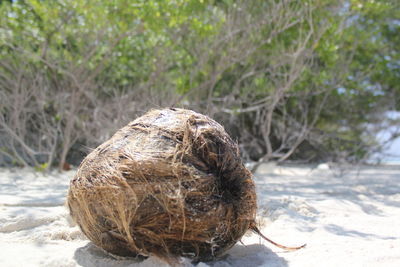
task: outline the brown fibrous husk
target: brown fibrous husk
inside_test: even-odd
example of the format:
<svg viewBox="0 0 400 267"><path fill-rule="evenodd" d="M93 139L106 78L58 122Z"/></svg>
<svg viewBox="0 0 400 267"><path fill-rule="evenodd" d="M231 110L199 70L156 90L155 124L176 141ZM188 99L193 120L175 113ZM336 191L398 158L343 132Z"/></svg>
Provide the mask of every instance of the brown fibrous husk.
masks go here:
<svg viewBox="0 0 400 267"><path fill-rule="evenodd" d="M114 136L91 152L82 162L75 176L71 181L68 196L68 203L72 217L80 227L85 235L96 245L113 254L121 256L157 256L164 259L176 259L181 256L188 257L198 261L213 260L234 245L254 223L256 211L256 195L251 173L245 168L241 160L237 144L231 139L220 124L206 116L189 110L174 108L150 111L116 132Z"/></svg>

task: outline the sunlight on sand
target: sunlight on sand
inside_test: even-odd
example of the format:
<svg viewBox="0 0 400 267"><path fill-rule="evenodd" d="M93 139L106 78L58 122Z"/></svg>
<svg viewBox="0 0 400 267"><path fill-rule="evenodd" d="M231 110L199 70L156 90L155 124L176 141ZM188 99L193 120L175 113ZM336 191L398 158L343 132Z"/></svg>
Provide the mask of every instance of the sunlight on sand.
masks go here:
<svg viewBox="0 0 400 267"><path fill-rule="evenodd" d="M236 244L221 260L211 263L198 263L198 267L215 266L395 266L400 266L400 229L398 225L400 218L400 166L372 167L360 167L350 166L340 169L326 164L315 167L305 166L280 167L275 164L264 164L259 167L255 177L258 195L258 221L264 234L276 242L290 246L296 246L307 242L307 248L293 252L285 252L265 242L255 235L247 233L242 240L243 244ZM0 258L0 266L168 266L157 259L151 258L140 262L134 259L114 257L97 248L84 237L70 219L64 203L69 181L75 171L61 173L53 172L48 175L39 174L27 169L0 169L0 250L3 254ZM183 266L193 266L188 259L182 259Z"/></svg>

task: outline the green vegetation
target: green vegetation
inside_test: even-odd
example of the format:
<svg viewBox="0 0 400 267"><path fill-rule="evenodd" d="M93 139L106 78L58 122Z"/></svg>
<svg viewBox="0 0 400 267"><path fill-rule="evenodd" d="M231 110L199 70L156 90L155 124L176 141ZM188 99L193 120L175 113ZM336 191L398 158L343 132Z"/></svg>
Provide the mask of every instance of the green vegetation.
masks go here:
<svg viewBox="0 0 400 267"><path fill-rule="evenodd" d="M388 120L386 112L400 109L400 8L397 0L330 1L326 0L293 1L169 0L117 0L113 1L95 0L20 0L0 2L0 164L31 165L44 170L57 163L61 169L67 162L77 164L89 147L94 147L106 139L117 129L152 107L169 106L184 107L208 114L221 122L240 144L245 158L254 160L349 161L361 161L380 148L375 137L377 130L397 122Z"/></svg>

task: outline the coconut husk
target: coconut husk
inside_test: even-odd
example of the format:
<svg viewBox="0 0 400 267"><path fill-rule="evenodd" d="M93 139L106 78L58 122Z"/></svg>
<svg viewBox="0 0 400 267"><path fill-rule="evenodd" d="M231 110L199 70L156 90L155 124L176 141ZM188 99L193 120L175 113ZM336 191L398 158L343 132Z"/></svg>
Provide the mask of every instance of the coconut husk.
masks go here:
<svg viewBox="0 0 400 267"><path fill-rule="evenodd" d="M75 176L71 181L68 196L68 203L72 217L80 227L85 235L96 245L111 253L122 256L157 256L164 259L175 259L182 256L191 258L196 261L206 261L215 259L235 244L254 223L256 211L256 195L251 173L245 168L241 160L237 144L230 138L221 125L208 117L189 110L172 108L151 111L119 130L112 138L95 149L82 162Z"/></svg>

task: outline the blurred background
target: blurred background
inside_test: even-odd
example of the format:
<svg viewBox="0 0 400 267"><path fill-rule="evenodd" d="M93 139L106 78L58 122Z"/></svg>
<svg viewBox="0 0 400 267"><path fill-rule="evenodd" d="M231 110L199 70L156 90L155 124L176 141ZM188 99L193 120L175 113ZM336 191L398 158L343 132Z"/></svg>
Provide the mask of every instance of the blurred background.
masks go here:
<svg viewBox="0 0 400 267"><path fill-rule="evenodd" d="M240 146L245 161L262 162L271 161L305 163L361 163L398 162L400 150L400 13L399 0L349 0L345 1L311 0L256 0L250 1L208 0L15 0L0 2L0 166L31 166L43 171L53 167L69 169L71 165L77 165L89 151L109 138L115 131L151 108L172 107L188 108L208 115L220 122Z"/></svg>

